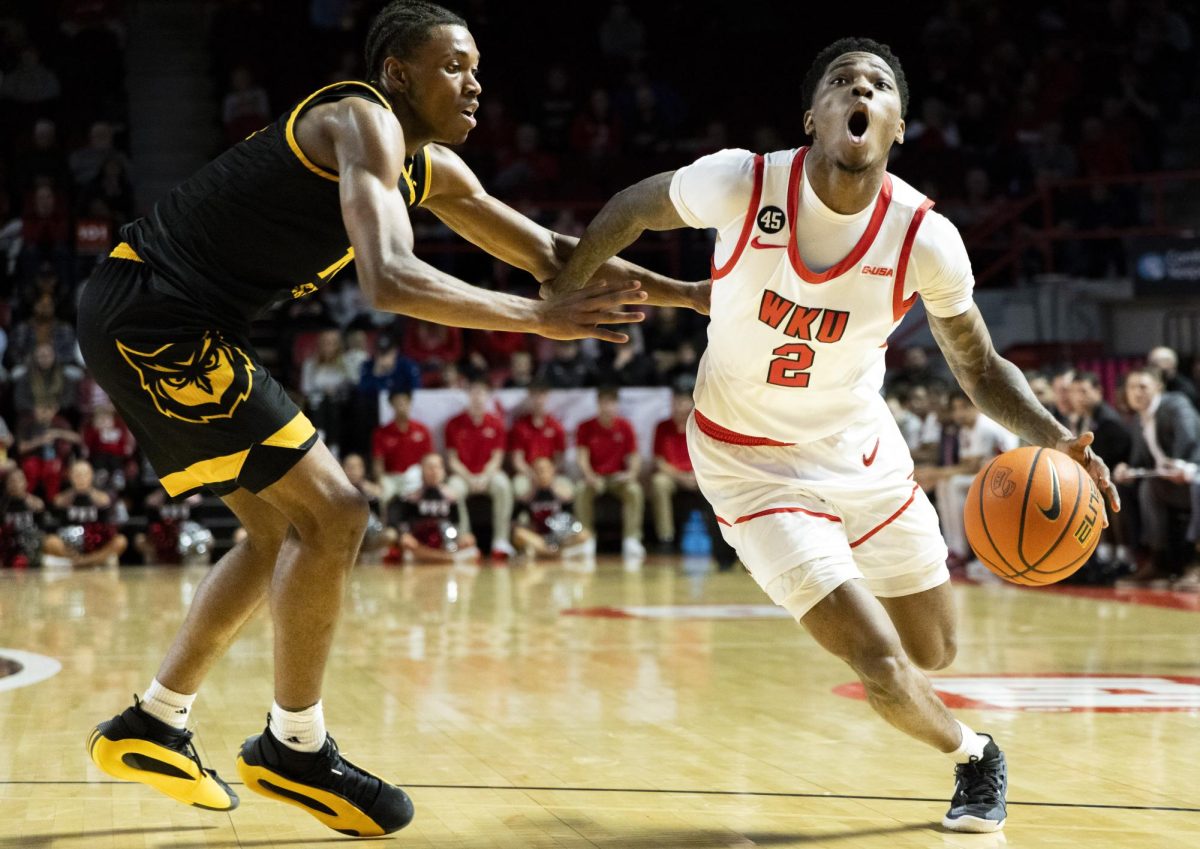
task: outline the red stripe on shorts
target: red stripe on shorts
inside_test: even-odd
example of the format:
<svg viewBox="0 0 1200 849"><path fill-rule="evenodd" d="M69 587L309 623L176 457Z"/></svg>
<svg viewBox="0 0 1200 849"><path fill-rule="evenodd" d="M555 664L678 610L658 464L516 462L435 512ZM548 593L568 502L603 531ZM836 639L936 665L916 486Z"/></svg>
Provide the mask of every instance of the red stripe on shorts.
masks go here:
<svg viewBox="0 0 1200 849"><path fill-rule="evenodd" d="M908 500L886 520L878 525L861 537L855 541L850 543L850 548L854 548L866 541L878 532L898 518L911 504L915 498L916 491L918 490L918 485L914 484Z"/></svg>
<svg viewBox="0 0 1200 849"><path fill-rule="evenodd" d="M731 523L717 515L718 523L728 526L744 523L768 515L784 513L801 513L837 523L842 521L839 517L798 507L773 508L746 515L738 518Z"/></svg>
<svg viewBox="0 0 1200 849"><path fill-rule="evenodd" d="M696 409L694 413L697 425L704 434L718 441L736 445L756 447L787 447L796 444L777 441L768 438L745 435L728 429L712 421Z"/></svg>

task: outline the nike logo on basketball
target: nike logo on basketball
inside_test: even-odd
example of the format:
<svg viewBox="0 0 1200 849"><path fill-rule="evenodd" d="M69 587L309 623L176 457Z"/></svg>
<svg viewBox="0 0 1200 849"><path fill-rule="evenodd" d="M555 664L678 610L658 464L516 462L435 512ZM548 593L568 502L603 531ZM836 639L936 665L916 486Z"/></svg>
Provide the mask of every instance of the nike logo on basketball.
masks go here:
<svg viewBox="0 0 1200 849"><path fill-rule="evenodd" d="M751 247L757 249L769 249L774 248L783 249L787 247L786 244L782 244L768 243L760 241L760 237L755 236L751 243Z"/></svg>
<svg viewBox="0 0 1200 849"><path fill-rule="evenodd" d="M877 438L873 449L869 456L864 454L862 457L863 466L870 467L875 460L878 451L880 440Z"/></svg>
<svg viewBox="0 0 1200 849"><path fill-rule="evenodd" d="M1059 480L1055 464L1051 461L1050 466L1052 489L1052 502L1049 509L1037 506L1048 521L1056 521L1059 517L1061 509L1060 490Z"/></svg>

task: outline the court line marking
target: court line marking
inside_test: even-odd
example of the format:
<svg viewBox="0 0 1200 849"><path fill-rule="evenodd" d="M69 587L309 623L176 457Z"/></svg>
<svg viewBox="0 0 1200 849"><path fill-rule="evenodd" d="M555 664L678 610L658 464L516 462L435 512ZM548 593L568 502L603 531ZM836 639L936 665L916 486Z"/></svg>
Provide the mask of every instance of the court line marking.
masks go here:
<svg viewBox="0 0 1200 849"><path fill-rule="evenodd" d="M16 661L21 666L16 673L0 678L0 691L10 690L35 684L53 677L61 671L61 663L56 659L39 654L7 647L0 647L0 656Z"/></svg>
<svg viewBox="0 0 1200 849"><path fill-rule="evenodd" d="M778 798L794 798L935 803L946 803L945 798L769 791L700 790L637 788L455 784L427 784L398 782L397 786L408 789L482 790L501 791L554 792L655 794L670 795L735 796ZM1007 800L1009 806L1119 810L1200 813L1200 807L1135 805L1124 805L1088 803L1015 801ZM130 785L135 783L115 780L83 781L62 781L40 780L14 781L0 780L0 786L29 785ZM229 786L244 786L243 782L229 781Z"/></svg>

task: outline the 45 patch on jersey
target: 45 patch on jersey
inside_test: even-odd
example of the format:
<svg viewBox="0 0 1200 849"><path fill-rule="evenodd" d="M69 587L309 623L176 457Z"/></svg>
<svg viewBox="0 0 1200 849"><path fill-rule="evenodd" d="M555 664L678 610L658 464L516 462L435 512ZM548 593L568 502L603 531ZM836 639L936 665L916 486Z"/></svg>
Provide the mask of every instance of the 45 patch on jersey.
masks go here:
<svg viewBox="0 0 1200 849"><path fill-rule="evenodd" d="M771 234L777 233L785 227L786 223L786 216L783 210L776 206L765 206L759 212L756 221L758 226L764 233Z"/></svg>
<svg viewBox="0 0 1200 849"><path fill-rule="evenodd" d="M228 342L218 332L206 332L199 339L167 344L151 351L138 351L117 340L117 348L126 361L139 375L141 387L150 394L157 409L164 416L198 424L231 417L239 404L249 396L253 383L254 365L246 353Z"/></svg>

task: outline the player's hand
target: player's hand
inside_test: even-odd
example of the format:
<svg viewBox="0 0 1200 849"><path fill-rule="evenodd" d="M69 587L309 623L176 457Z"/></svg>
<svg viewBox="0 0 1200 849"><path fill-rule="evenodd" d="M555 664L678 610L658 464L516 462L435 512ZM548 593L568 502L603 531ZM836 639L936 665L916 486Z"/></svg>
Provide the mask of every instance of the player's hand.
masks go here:
<svg viewBox="0 0 1200 849"><path fill-rule="evenodd" d="M629 335L601 327L606 324L623 324L641 322L645 317L643 312L624 311L623 307L644 302L646 297L638 282L613 283L603 282L537 303L538 321L535 332L548 338L561 340L593 338L616 343L628 342Z"/></svg>
<svg viewBox="0 0 1200 849"><path fill-rule="evenodd" d="M1089 431L1071 439L1063 439L1058 441L1054 448L1069 455L1084 468L1095 483L1113 511L1120 512L1120 499L1107 467L1103 460L1091 450L1090 446L1094 440L1094 434ZM1104 516L1104 527L1108 526L1107 516Z"/></svg>
<svg viewBox="0 0 1200 849"><path fill-rule="evenodd" d="M712 286L712 279L693 284L695 288L692 307L693 310L702 315L710 315L710 309Z"/></svg>

